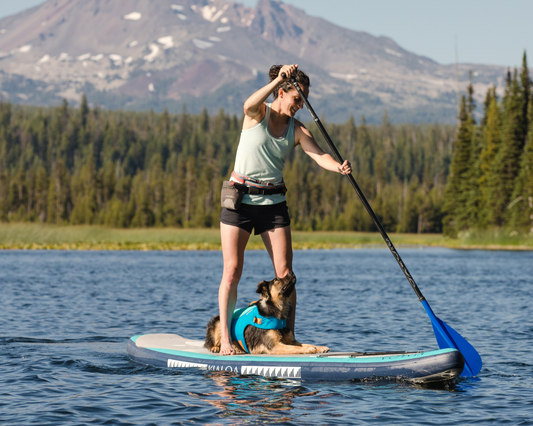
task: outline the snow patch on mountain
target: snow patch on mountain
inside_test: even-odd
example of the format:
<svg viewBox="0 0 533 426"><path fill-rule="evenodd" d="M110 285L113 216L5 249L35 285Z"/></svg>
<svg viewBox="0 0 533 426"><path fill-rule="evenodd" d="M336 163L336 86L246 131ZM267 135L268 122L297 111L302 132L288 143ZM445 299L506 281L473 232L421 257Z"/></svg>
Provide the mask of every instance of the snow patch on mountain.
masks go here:
<svg viewBox="0 0 533 426"><path fill-rule="evenodd" d="M442 80L430 79L422 77L419 79L421 80L428 83L439 86L443 86L444 85L444 81Z"/></svg>
<svg viewBox="0 0 533 426"><path fill-rule="evenodd" d="M49 61L51 58L49 54L45 54L42 58L37 61L37 64L41 64Z"/></svg>
<svg viewBox="0 0 533 426"><path fill-rule="evenodd" d="M137 21L141 19L142 18L142 14L139 12L132 12L124 16L124 19L127 20Z"/></svg>
<svg viewBox="0 0 533 426"><path fill-rule="evenodd" d="M403 57L403 54L400 53L390 49L386 48L385 47L385 52L392 55L399 57Z"/></svg>
<svg viewBox="0 0 533 426"><path fill-rule="evenodd" d="M156 56L159 54L160 50L159 46L154 43L149 44L149 48L151 52L147 55L142 58L148 62L151 62L155 60Z"/></svg>
<svg viewBox="0 0 533 426"><path fill-rule="evenodd" d="M120 64L122 61L122 56L118 54L110 54L109 57L116 65Z"/></svg>
<svg viewBox="0 0 533 426"><path fill-rule="evenodd" d="M198 48L202 49L206 49L212 47L213 45L213 43L198 39L193 39L192 41L194 45Z"/></svg>
<svg viewBox="0 0 533 426"><path fill-rule="evenodd" d="M173 37L171 36L167 36L156 39L158 40L156 41L161 44L165 50L170 48L174 46Z"/></svg>
<svg viewBox="0 0 533 426"><path fill-rule="evenodd" d="M227 3L223 8L217 11L217 7L215 6L211 6L207 5L201 8L201 13L203 18L208 21L213 22L214 22L225 12L228 7Z"/></svg>

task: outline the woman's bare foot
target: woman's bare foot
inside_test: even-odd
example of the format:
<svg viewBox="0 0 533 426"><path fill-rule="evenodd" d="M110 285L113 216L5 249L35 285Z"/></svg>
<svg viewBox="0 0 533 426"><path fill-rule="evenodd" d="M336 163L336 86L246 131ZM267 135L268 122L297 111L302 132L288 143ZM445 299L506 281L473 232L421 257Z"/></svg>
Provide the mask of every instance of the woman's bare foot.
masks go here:
<svg viewBox="0 0 533 426"><path fill-rule="evenodd" d="M221 344L220 353L222 355L235 355L236 353L231 343L227 342L228 343L223 343Z"/></svg>

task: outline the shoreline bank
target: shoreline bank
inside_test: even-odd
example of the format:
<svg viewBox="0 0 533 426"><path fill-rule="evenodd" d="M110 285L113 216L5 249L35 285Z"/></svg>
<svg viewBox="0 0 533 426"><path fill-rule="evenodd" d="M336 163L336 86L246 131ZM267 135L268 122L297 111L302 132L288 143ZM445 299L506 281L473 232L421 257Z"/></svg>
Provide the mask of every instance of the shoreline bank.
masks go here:
<svg viewBox="0 0 533 426"><path fill-rule="evenodd" d="M142 228L124 229L109 228L93 225L73 226L45 225L29 223L0 223L0 250L139 250L143 251L216 250L221 250L219 230L215 229ZM417 248L436 247L467 250L505 250L522 251L533 250L533 236L528 235L524 236L508 235L501 232L497 234L489 233L452 239L439 234L389 234L392 242L398 248ZM330 231L293 231L293 248L297 250L387 248L380 233ZM262 250L264 247L260 236L251 235L248 245L249 250Z"/></svg>

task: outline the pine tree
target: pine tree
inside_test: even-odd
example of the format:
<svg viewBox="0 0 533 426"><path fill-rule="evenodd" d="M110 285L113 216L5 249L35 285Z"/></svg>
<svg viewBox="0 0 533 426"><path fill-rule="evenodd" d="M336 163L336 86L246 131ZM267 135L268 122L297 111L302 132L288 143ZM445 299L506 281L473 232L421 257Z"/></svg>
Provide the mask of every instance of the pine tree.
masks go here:
<svg viewBox="0 0 533 426"><path fill-rule="evenodd" d="M53 168L48 191L47 208L47 223L58 224L65 223L69 218L72 208L70 188L70 176L62 160L59 160Z"/></svg>
<svg viewBox="0 0 533 426"><path fill-rule="evenodd" d="M8 203L9 183L9 179L7 173L0 171L0 222L8 222Z"/></svg>
<svg viewBox="0 0 533 426"><path fill-rule="evenodd" d="M385 184L387 180L388 174L387 170L388 166L387 161L387 155L390 151L392 140L392 127L386 110L385 110L380 128L381 134L380 136L384 146L383 149L376 149L373 165L376 183L376 195L379 196L381 189Z"/></svg>
<svg viewBox="0 0 533 426"><path fill-rule="evenodd" d="M353 115L348 120L342 127L340 137L343 142L343 146L345 147L345 151L351 158L353 154L356 146L358 130Z"/></svg>
<svg viewBox="0 0 533 426"><path fill-rule="evenodd" d="M354 170L358 175L365 175L367 176L372 174L373 156L372 143L366 122L365 117L361 117L361 124L358 129L356 146L354 152L355 165Z"/></svg>
<svg viewBox="0 0 533 426"><path fill-rule="evenodd" d="M401 191L398 191L396 187L398 183L394 185L383 186L383 188L380 192L376 194L376 198L372 202L372 207L386 231L395 232L398 226L398 216L397 207L399 204L399 199L401 195Z"/></svg>
<svg viewBox="0 0 533 426"><path fill-rule="evenodd" d="M479 180L481 175L480 158L482 147L482 140L481 130L476 126L476 122L474 116L475 105L474 96L474 91L472 83L472 73L470 70L470 82L467 89L468 97L468 113L470 121L471 131L470 170L464 181L462 190L465 195L465 201L463 218L464 228L474 227L478 224L483 201L479 185Z"/></svg>
<svg viewBox="0 0 533 426"><path fill-rule="evenodd" d="M160 154L157 154L152 157L149 170L150 178L149 180L150 184L150 192L152 195L151 208L154 213L156 226L163 226L166 220L164 213L165 200L164 181L162 161Z"/></svg>
<svg viewBox="0 0 533 426"><path fill-rule="evenodd" d="M446 215L443 224L443 231L445 235L454 236L461 230L466 229L469 225L466 221L466 204L468 193L465 188L466 184L470 179L470 167L472 144L472 121L470 113L470 106L467 102L467 98L463 94L461 101L459 115L459 126L456 140L454 144L454 150L445 195L445 201L444 210Z"/></svg>
<svg viewBox="0 0 533 426"><path fill-rule="evenodd" d="M521 108L520 115L519 123L518 136L519 140L523 142L524 146L528 133L529 123L530 121L528 117L528 108L531 101L531 79L529 75L526 52L524 51L523 57L522 68L520 75L521 90L520 97Z"/></svg>
<svg viewBox="0 0 533 426"><path fill-rule="evenodd" d="M87 117L90 111L88 105L87 98L85 94L83 94L80 106L80 111L81 123L82 127L85 127L87 122Z"/></svg>
<svg viewBox="0 0 533 426"><path fill-rule="evenodd" d="M130 202L133 205L129 207L134 209L134 214L131 222L131 226L136 227L147 227L152 226L155 222L155 216L151 208L151 197L149 184L145 179L144 173L139 170L132 182L132 192Z"/></svg>
<svg viewBox="0 0 533 426"><path fill-rule="evenodd" d="M495 87L487 91L486 108L486 112L483 121L485 124L482 130L482 143L479 161L479 167L480 173L478 183L481 199L480 213L477 225L481 228L487 227L489 223L490 211L494 206L489 202L491 189L490 186L494 160L501 144L501 113L496 94L496 89Z"/></svg>
<svg viewBox="0 0 533 426"><path fill-rule="evenodd" d="M43 166L39 166L36 173L35 192L35 209L34 209L36 217L40 220L41 224L46 222L46 215L47 199L48 195L49 179L46 170Z"/></svg>
<svg viewBox="0 0 533 426"><path fill-rule="evenodd" d="M19 167L18 171L13 177L10 182L7 202L8 206L8 215L10 221L18 222L23 220L25 215L25 204L27 197L27 189L25 185L26 176L23 168Z"/></svg>
<svg viewBox="0 0 533 426"><path fill-rule="evenodd" d="M516 181L515 189L511 198L512 200L507 210L508 222L510 226L523 229L527 228L533 234L533 124L533 105L530 98L528 119L529 123L529 131L526 144L522 158L520 171Z"/></svg>
<svg viewBox="0 0 533 426"><path fill-rule="evenodd" d="M183 213L184 221L183 219L184 226L190 226L194 218L195 213L194 209L195 205L195 200L196 190L198 175L197 171L196 160L194 156L190 156L187 161L186 167L185 184L185 196L184 215Z"/></svg>
<svg viewBox="0 0 533 426"><path fill-rule="evenodd" d="M503 226L507 207L511 201L511 197L514 191L515 183L516 178L520 169L520 162L525 142L523 131L523 116L524 92L519 80L515 69L514 74L507 91L504 101L504 106L502 130L502 143L495 158L493 170L491 176L489 202L491 206L489 221L494 225L499 226Z"/></svg>
<svg viewBox="0 0 533 426"><path fill-rule="evenodd" d="M421 233L421 222L420 211L425 197L419 186L419 181L417 176L414 175L407 187L407 193L403 207L401 219L398 224L397 232L408 233Z"/></svg>
<svg viewBox="0 0 533 426"><path fill-rule="evenodd" d="M130 226L135 211L135 207L133 197L130 201L130 196L132 184L132 178L129 176L119 176L115 186L113 196L106 208L104 219L104 223L109 226L125 228Z"/></svg>
<svg viewBox="0 0 533 426"><path fill-rule="evenodd" d="M71 187L72 196L74 206L70 218L71 224L90 224L94 223L98 208L96 196L98 185L96 178L96 172L93 157L94 156L90 155L87 162L82 168L79 174L74 176Z"/></svg>

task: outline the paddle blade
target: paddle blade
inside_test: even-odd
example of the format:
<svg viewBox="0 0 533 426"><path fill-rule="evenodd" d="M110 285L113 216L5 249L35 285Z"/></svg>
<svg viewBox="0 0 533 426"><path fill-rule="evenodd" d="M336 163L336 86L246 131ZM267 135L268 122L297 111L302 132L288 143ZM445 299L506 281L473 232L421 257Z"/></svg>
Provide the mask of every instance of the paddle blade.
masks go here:
<svg viewBox="0 0 533 426"><path fill-rule="evenodd" d="M453 348L459 350L465 359L465 364L463 372L461 374L462 377L476 376L482 368L482 359L474 347L470 343L451 327L435 316L435 315L425 300L422 303L431 320L435 336L439 346L439 348Z"/></svg>

